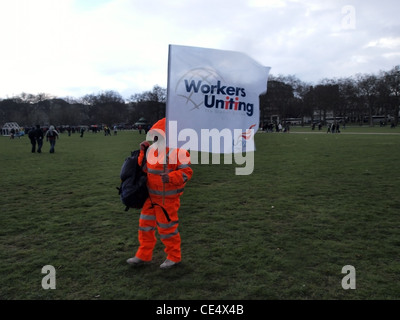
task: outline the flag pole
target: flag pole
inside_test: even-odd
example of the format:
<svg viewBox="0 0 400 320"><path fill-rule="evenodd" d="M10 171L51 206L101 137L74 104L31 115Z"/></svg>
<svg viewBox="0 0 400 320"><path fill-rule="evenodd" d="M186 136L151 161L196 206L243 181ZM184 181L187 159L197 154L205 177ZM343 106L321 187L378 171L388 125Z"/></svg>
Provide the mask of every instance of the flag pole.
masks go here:
<svg viewBox="0 0 400 320"><path fill-rule="evenodd" d="M163 179L163 185L162 200L162 204L165 205L165 183ZM166 172L166 164L163 165L163 171L165 175Z"/></svg>
<svg viewBox="0 0 400 320"><path fill-rule="evenodd" d="M167 161L168 163L167 154L167 148L169 145L169 135L168 131L169 123L168 121L169 117L169 105L170 100L168 94L167 94L166 104L166 114L165 119L166 117L165 136L165 156L163 169L164 175L167 171ZM168 55L167 86L167 93L170 92L169 91L170 85L171 79L170 81L171 71L171 45L168 45ZM163 189L162 200L163 206L165 203L165 183L163 180Z"/></svg>

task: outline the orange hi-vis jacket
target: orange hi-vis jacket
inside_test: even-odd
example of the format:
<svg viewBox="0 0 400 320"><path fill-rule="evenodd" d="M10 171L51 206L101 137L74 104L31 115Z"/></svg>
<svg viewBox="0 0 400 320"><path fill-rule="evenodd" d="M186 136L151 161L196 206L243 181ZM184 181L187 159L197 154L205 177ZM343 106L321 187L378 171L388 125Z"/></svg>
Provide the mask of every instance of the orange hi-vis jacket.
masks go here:
<svg viewBox="0 0 400 320"><path fill-rule="evenodd" d="M190 155L186 150L180 149L176 149L164 148L164 150L148 150L147 155L146 164L143 171L147 172L147 184L149 192L149 195L152 201L161 204L161 200L170 201L179 201L179 198L183 193L186 182L191 179L193 172L190 166ZM157 122L150 130L161 136L161 139L165 139L165 117L163 119ZM164 173L168 173L169 179L169 183L163 183L160 175ZM145 151L141 150L138 161L141 166Z"/></svg>

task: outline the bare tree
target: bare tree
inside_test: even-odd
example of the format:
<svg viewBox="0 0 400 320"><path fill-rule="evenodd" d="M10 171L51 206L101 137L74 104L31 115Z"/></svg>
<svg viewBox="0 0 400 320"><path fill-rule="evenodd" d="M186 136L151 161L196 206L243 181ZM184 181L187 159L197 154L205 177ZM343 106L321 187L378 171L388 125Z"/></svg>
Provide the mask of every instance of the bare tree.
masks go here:
<svg viewBox="0 0 400 320"><path fill-rule="evenodd" d="M363 100L365 108L365 113L367 114L369 125L373 127L373 123L374 107L376 106L377 96L377 89L378 79L376 75L368 74L360 75L360 74L356 76L357 78L357 84L359 95Z"/></svg>
<svg viewBox="0 0 400 320"><path fill-rule="evenodd" d="M167 94L167 90L157 85L154 86L152 91L146 91L140 94L136 94L131 96L129 100L130 102L131 115L131 119L135 122L141 117L146 118L151 124L164 117L165 117L166 109Z"/></svg>
<svg viewBox="0 0 400 320"><path fill-rule="evenodd" d="M400 109L400 65L396 65L393 69L389 71L384 73L384 77L387 88L388 87L389 91L389 95L391 98L391 103L394 120L394 125L397 126L399 121Z"/></svg>

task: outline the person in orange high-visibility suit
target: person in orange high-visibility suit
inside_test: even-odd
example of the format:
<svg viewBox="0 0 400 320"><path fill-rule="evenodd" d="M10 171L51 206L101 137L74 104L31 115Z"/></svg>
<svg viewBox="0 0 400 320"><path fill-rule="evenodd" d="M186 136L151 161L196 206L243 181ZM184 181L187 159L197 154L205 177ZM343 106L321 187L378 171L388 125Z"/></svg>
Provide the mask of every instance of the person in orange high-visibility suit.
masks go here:
<svg viewBox="0 0 400 320"><path fill-rule="evenodd" d="M156 227L160 238L165 247L166 259L159 267L163 269L172 267L181 262L181 240L178 228L179 223L178 216L178 212L180 205L180 198L183 193L186 183L191 179L193 172L190 166L190 156L187 150L181 149L170 149L165 146L165 137L166 120L165 117L154 124L150 130L147 137L155 142L150 146L149 142L145 141L140 144L141 148L138 164L142 164L146 152L146 163L143 169L147 174L147 185L149 193L149 197L145 202L140 214L138 235L139 241L139 247L134 257L127 260L127 264L138 265L152 260L153 250L157 241L155 234Z"/></svg>

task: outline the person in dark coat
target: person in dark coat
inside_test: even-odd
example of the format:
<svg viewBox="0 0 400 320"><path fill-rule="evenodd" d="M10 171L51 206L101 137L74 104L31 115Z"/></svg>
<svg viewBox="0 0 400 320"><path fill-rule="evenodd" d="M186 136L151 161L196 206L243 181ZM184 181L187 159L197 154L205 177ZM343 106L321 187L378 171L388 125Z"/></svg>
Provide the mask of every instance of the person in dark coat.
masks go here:
<svg viewBox="0 0 400 320"><path fill-rule="evenodd" d="M36 128L34 127L29 131L28 135L31 142L32 147L31 152L34 153L36 152L36 143L37 145L37 152L40 153L41 153L41 147L42 149L44 135L42 130L40 127L40 125L36 125Z"/></svg>

